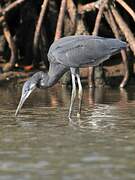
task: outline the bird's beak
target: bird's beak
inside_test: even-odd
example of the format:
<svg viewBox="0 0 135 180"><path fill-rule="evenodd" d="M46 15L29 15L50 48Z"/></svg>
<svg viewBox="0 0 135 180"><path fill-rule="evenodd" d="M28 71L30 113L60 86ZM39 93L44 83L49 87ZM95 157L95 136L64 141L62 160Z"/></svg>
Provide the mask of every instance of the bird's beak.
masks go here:
<svg viewBox="0 0 135 180"><path fill-rule="evenodd" d="M23 92L19 103L15 113L15 115L16 117L19 111L23 105L25 101L33 91L35 88L35 87L30 90L24 93Z"/></svg>

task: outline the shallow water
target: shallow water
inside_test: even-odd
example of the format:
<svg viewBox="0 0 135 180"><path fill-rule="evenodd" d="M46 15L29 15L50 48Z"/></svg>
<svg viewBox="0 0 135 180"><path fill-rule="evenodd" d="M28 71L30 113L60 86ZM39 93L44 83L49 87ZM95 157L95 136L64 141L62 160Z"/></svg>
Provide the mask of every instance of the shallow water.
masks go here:
<svg viewBox="0 0 135 180"><path fill-rule="evenodd" d="M0 104L0 180L61 180L89 180L87 179L96 180L135 180L135 88L131 88L126 90L112 89L97 89L93 91L85 87L84 92L82 114L80 119L76 119L77 105L77 101L75 104L75 109L72 119L74 123L68 123L68 118L67 118L70 99L70 89L66 89L59 86L46 90L38 90L33 93L27 101L17 118L14 117L15 110L19 101L21 90L21 88L13 88L12 86L7 88L0 88L0 95L1 99Z"/></svg>

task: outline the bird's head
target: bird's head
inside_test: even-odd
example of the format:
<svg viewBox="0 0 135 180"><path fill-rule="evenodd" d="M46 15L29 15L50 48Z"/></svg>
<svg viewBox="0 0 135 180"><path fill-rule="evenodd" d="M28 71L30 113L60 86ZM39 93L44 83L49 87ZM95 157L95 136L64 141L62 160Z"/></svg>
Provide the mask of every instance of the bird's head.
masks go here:
<svg viewBox="0 0 135 180"><path fill-rule="evenodd" d="M22 93L20 101L15 113L15 115L16 117L19 111L23 105L25 101L33 91L37 88L45 88L49 87L48 84L48 80L49 78L48 73L45 73L41 71L40 71L36 73L30 78L30 79L25 82L22 89Z"/></svg>
<svg viewBox="0 0 135 180"><path fill-rule="evenodd" d="M23 105L25 101L29 96L36 88L37 86L37 82L32 80L33 79L31 79L27 80L24 84L22 89L22 93L21 98L15 113L15 115L16 117L19 111Z"/></svg>
<svg viewBox="0 0 135 180"><path fill-rule="evenodd" d="M41 71L40 71L36 73L30 78L30 79L25 82L22 89L22 93L21 98L15 113L15 115L16 117L18 113L21 108L26 100L33 91L37 88L45 88L47 87L47 83L48 79L47 73L45 73Z"/></svg>

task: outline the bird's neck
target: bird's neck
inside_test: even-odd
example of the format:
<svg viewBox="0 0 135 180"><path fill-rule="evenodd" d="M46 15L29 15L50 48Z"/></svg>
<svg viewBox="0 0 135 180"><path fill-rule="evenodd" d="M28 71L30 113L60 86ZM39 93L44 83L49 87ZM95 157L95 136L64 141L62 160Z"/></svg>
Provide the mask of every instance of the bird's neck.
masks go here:
<svg viewBox="0 0 135 180"><path fill-rule="evenodd" d="M39 88L47 88L51 86L50 82L50 78L48 72L46 73L42 72L42 77L40 79L39 84Z"/></svg>
<svg viewBox="0 0 135 180"><path fill-rule="evenodd" d="M39 78L39 83L38 83L40 88L47 88L52 86L58 82L58 81L65 72L69 70L63 65L59 64L51 64L49 68L49 71L46 73L42 72L38 72L40 73Z"/></svg>

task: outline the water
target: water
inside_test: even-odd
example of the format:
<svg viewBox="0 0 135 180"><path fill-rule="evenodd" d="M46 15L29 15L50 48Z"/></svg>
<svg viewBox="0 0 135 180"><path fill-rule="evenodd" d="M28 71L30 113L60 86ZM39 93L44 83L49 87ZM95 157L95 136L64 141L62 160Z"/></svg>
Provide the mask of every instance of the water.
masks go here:
<svg viewBox="0 0 135 180"><path fill-rule="evenodd" d="M67 116L70 100L70 89L66 89L59 86L46 90L38 90L33 93L25 104L22 110L17 118L14 117L15 110L19 101L19 97L21 92L21 88L13 88L12 86L7 88L0 88L0 95L1 99L0 104L0 180L82 180L134 180L135 178L135 88L131 88L126 90L112 89L97 89L94 91L85 88L84 91L82 115L80 119L76 119L77 105L77 101L75 104L75 110L72 119L73 123L69 125Z"/></svg>

